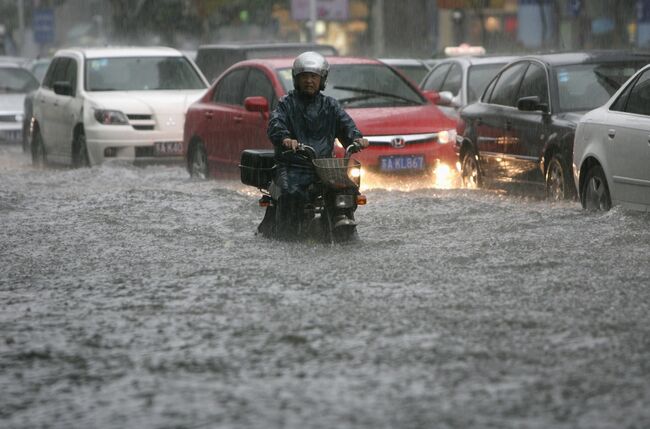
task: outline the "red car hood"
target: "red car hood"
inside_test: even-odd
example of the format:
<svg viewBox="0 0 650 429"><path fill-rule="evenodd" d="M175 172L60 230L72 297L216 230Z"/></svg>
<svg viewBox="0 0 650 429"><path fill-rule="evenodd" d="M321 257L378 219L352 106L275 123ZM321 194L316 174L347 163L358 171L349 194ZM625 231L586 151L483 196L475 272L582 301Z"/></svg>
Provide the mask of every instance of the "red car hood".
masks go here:
<svg viewBox="0 0 650 429"><path fill-rule="evenodd" d="M346 110L355 122L357 126L365 137L383 135L400 135L430 133L445 129L456 129L456 122L445 115L432 103L419 106L380 108L351 108Z"/></svg>

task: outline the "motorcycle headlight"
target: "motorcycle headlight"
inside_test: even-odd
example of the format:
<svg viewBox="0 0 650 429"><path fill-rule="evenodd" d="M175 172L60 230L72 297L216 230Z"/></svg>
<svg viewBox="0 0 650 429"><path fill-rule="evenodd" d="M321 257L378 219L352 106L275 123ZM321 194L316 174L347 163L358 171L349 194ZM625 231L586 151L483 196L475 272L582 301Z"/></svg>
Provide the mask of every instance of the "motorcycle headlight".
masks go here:
<svg viewBox="0 0 650 429"><path fill-rule="evenodd" d="M335 206L338 208L346 208L353 207L355 200L355 196L351 195L336 195L335 200Z"/></svg>
<svg viewBox="0 0 650 429"><path fill-rule="evenodd" d="M128 125L128 120L125 114L120 111L112 110L96 109L94 112L94 116L97 121L102 124L107 125Z"/></svg>
<svg viewBox="0 0 650 429"><path fill-rule="evenodd" d="M455 142L456 138L456 130L454 129L451 129L447 130L443 130L438 133L438 142L442 144L445 144Z"/></svg>

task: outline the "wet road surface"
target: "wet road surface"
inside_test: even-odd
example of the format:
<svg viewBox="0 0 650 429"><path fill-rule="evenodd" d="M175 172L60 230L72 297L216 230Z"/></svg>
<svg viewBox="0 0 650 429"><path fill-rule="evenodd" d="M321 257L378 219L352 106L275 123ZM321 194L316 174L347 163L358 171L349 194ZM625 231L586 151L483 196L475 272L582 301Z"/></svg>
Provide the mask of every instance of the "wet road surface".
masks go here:
<svg viewBox="0 0 650 429"><path fill-rule="evenodd" d="M115 165L76 170L35 170L18 148L0 146L0 427L9 428L640 428L650 427L650 225L649 216L617 209L607 213L585 213L576 202L554 203L491 191L454 189L366 190L369 204L358 210L360 242L341 246L266 241L253 233L262 215L256 190L232 181L193 182L182 168Z"/></svg>

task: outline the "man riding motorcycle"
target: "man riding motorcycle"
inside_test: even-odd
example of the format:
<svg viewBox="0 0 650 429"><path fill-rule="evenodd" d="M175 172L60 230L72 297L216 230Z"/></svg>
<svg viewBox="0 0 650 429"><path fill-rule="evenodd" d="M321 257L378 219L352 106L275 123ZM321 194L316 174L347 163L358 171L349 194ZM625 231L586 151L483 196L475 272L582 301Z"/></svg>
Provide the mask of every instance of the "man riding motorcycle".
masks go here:
<svg viewBox="0 0 650 429"><path fill-rule="evenodd" d="M279 236L289 238L296 235L304 205L309 200L308 188L317 179L309 160L296 154L296 150L303 144L314 148L316 158L332 158L336 137L344 147L354 144L362 148L368 147L368 140L364 138L352 119L343 109L337 100L323 94L329 70L329 64L323 56L315 52L305 52L297 56L293 64L292 73L294 89L281 99L270 117L267 134L275 149L275 158L277 167L275 180L282 190L277 209Z"/></svg>

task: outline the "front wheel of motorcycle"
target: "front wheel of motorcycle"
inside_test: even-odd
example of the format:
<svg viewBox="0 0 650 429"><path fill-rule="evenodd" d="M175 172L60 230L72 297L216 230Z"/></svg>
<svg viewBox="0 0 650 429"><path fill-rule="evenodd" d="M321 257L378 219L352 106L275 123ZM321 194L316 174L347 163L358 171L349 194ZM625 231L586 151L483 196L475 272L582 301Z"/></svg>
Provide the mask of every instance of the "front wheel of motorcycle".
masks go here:
<svg viewBox="0 0 650 429"><path fill-rule="evenodd" d="M334 229L334 242L339 243L353 242L359 239L358 233L356 227L357 226L346 226L342 227Z"/></svg>

